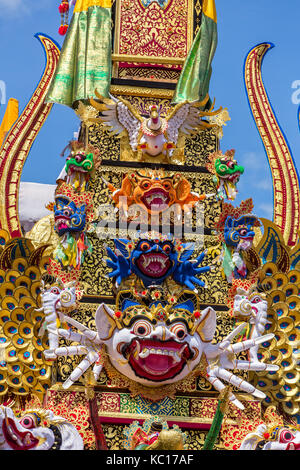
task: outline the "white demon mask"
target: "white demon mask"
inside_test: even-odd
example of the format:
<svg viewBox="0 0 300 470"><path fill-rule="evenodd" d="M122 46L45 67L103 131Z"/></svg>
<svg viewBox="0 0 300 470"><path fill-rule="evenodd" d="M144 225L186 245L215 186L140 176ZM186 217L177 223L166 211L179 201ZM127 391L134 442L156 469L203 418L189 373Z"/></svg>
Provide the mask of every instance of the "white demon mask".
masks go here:
<svg viewBox="0 0 300 470"><path fill-rule="evenodd" d="M153 387L177 382L183 379L192 372L199 363L203 352L203 342L211 340L216 328L216 315L213 309L209 308L202 312L200 316L195 321L192 329L179 313L171 315L171 321L163 319L164 312L163 307L159 305L150 312L140 313L128 321L128 326L118 320L118 311L116 313L103 303L98 309L96 315L96 324L100 338L106 346L109 358L113 366L121 373L127 377L146 386ZM162 319L158 320L160 311L161 309Z"/></svg>
<svg viewBox="0 0 300 470"><path fill-rule="evenodd" d="M239 360L235 355L242 351L256 349L258 345L273 338L274 333L233 344L234 339L245 327L245 323L240 324L219 343L213 343L216 327L216 313L211 307L199 312L199 299L190 291L182 291L178 298L169 299L159 291L153 293L155 300L148 302L140 301L133 296L130 291L122 291L117 295L115 311L105 304L100 305L95 315L96 331L92 330L81 324L71 317L64 316L62 320L77 329L58 329L57 334L72 344L59 347L52 351L53 357L66 356L85 356L62 386L67 389L78 380L92 364L94 378L97 382L103 367L109 371L111 366L131 382L140 384L145 392L146 388L159 389L166 385L176 384L191 374L196 376L204 373L207 380L220 392L225 388L224 381L260 399L265 398L265 394L230 371L235 370L277 371L279 366L262 363L250 356L250 360ZM243 410L242 404L232 392L229 399L237 406ZM102 356L104 345L107 354Z"/></svg>

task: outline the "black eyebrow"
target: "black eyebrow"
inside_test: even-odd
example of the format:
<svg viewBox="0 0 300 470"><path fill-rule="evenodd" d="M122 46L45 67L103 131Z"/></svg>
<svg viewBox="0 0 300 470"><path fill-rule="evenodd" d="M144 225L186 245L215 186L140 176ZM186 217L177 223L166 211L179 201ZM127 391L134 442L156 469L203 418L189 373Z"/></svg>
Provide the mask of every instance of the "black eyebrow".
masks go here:
<svg viewBox="0 0 300 470"><path fill-rule="evenodd" d="M157 321L156 319L151 320L146 316L139 314L135 316L130 320L128 327L130 327L138 320L145 320L154 325L158 322Z"/></svg>

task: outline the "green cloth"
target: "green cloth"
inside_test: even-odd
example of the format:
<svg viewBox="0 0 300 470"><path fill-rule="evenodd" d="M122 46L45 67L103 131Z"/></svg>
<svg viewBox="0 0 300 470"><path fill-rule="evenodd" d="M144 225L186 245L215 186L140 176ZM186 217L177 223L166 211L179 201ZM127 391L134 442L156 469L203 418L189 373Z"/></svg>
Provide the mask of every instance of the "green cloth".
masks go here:
<svg viewBox="0 0 300 470"><path fill-rule="evenodd" d="M63 45L57 69L45 101L51 103L57 103L66 105L72 107L73 103L79 100L86 100L91 97L95 97L95 89L104 96L108 97L111 79L111 49L112 45L111 36L111 8L105 8L93 5L86 10L74 13Z"/></svg>
<svg viewBox="0 0 300 470"><path fill-rule="evenodd" d="M232 260L232 256L231 251L226 245L227 244L223 244L224 255L223 259L223 263L222 268L223 266L224 273L227 278L230 278L235 268L235 266Z"/></svg>
<svg viewBox="0 0 300 470"><path fill-rule="evenodd" d="M186 101L201 101L205 98L209 91L209 87L212 70L211 64L216 50L218 40L217 23L211 18L202 13L202 18L201 25L186 59L184 66L178 81L172 103L180 103Z"/></svg>
<svg viewBox="0 0 300 470"><path fill-rule="evenodd" d="M227 408L228 403L231 392L229 385L221 392L216 412L210 429L206 437L202 450L213 450L214 447L219 435L222 425Z"/></svg>

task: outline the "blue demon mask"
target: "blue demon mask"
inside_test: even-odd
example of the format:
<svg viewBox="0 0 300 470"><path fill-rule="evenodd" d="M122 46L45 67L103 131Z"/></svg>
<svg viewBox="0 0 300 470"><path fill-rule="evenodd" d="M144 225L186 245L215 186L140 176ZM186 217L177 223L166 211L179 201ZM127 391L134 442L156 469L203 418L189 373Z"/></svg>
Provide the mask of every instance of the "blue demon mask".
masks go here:
<svg viewBox="0 0 300 470"><path fill-rule="evenodd" d="M155 283L159 284L164 281L164 279L172 274L176 268L178 261L178 253L171 241L166 241L141 239L134 247L130 255L130 268L131 272L136 274L147 285L152 284L155 280ZM125 242L125 246L130 243L126 240L115 240L116 248L120 249L122 244Z"/></svg>
<svg viewBox="0 0 300 470"><path fill-rule="evenodd" d="M246 216L242 216L237 219L230 216L226 218L224 230L224 237L226 245L234 247L238 247L239 245L242 249L244 244L248 246L252 245L255 234L253 230L254 226L257 225L258 220L257 216L247 215Z"/></svg>
<svg viewBox="0 0 300 470"><path fill-rule="evenodd" d="M61 236L68 232L81 232L84 230L86 223L86 205L76 206L76 204L66 196L57 196L55 200L54 212L55 224L55 228L59 236Z"/></svg>
<svg viewBox="0 0 300 470"><path fill-rule="evenodd" d="M117 286L121 284L122 280L134 273L142 281L145 287L162 284L167 277L172 277L174 281L186 286L191 290L195 290L194 284L203 287L205 283L195 276L211 270L209 266L199 267L205 256L206 252L204 252L194 260L189 260L194 251L189 244L182 244L179 251L172 240L146 239L142 239L135 243L128 240L121 239L114 241L116 250L114 253L108 246L107 251L109 258L106 263L112 270L108 277L116 277Z"/></svg>
<svg viewBox="0 0 300 470"><path fill-rule="evenodd" d="M174 246L170 241L166 241L162 242L158 240L141 240L133 250L131 256L131 270L146 283L148 283L154 280L160 284L166 277L174 272L178 261L178 253L175 251Z"/></svg>

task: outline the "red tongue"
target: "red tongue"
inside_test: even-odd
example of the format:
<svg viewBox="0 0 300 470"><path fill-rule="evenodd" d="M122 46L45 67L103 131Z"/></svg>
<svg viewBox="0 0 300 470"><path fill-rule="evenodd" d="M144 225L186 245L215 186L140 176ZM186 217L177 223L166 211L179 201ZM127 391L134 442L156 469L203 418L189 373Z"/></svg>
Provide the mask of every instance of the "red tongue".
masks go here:
<svg viewBox="0 0 300 470"><path fill-rule="evenodd" d="M162 199L158 197L154 198L151 202L151 206L154 205L160 206L165 204L164 203Z"/></svg>
<svg viewBox="0 0 300 470"><path fill-rule="evenodd" d="M59 229L64 229L68 227L66 224L62 223L61 223L59 227Z"/></svg>
<svg viewBox="0 0 300 470"><path fill-rule="evenodd" d="M151 354L146 358L145 359L145 365L150 369L154 371L164 372L170 368L173 362L172 358L166 355Z"/></svg>
<svg viewBox="0 0 300 470"><path fill-rule="evenodd" d="M162 270L161 264L157 262L151 262L149 265L150 270L155 273L160 273Z"/></svg>

